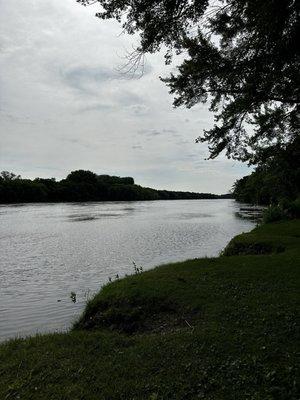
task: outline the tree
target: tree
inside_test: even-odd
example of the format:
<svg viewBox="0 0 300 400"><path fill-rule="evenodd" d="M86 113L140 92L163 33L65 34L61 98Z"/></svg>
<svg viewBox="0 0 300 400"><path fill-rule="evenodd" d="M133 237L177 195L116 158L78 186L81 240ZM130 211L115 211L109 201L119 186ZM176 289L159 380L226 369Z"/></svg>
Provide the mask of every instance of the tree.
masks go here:
<svg viewBox="0 0 300 400"><path fill-rule="evenodd" d="M277 148L269 149L266 153L259 156L261 160L254 172L235 182L234 187L234 196L236 200L249 203L264 204L278 203L284 199L294 200L300 196L300 136L295 141L284 149Z"/></svg>
<svg viewBox="0 0 300 400"><path fill-rule="evenodd" d="M94 173L90 171L86 170L75 170L77 171L72 171L66 178L67 181L70 181L76 183L96 183L97 181L97 175Z"/></svg>
<svg viewBox="0 0 300 400"><path fill-rule="evenodd" d="M228 157L257 164L257 156L261 149L276 145L283 149L299 135L300 91L300 47L298 41L300 34L300 2L295 0L221 0L215 4L206 0L76 0L84 5L98 3L103 7L96 17L104 19L115 18L123 24L123 29L130 34L140 33L140 45L130 59L135 64L145 53L153 53L166 46L166 62L171 63L173 51L186 57L178 68L178 72L163 80L169 87L171 93L175 95L174 105L191 107L200 102L205 103L209 101L211 111L215 112L215 123L211 130L206 130L196 141L208 142L210 151L210 159L225 151Z"/></svg>
<svg viewBox="0 0 300 400"><path fill-rule="evenodd" d="M21 178L21 176L8 171L2 171L0 174L0 179L4 181L11 181L16 180Z"/></svg>

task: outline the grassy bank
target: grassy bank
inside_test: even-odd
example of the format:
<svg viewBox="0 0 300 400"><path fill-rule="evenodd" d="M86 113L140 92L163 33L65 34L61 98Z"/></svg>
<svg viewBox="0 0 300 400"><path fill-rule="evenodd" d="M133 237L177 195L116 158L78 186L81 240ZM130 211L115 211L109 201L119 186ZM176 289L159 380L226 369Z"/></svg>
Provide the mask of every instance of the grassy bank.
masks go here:
<svg viewBox="0 0 300 400"><path fill-rule="evenodd" d="M24 340L10 341L0 346L0 399L127 399L258 399L262 400L277 399L295 400L299 398L296 385L297 315L299 307L300 220L261 226L250 233L237 236L228 246L221 257L212 259L200 259L162 266L150 271L123 279L106 286L88 305L84 314L70 333L38 336Z"/></svg>

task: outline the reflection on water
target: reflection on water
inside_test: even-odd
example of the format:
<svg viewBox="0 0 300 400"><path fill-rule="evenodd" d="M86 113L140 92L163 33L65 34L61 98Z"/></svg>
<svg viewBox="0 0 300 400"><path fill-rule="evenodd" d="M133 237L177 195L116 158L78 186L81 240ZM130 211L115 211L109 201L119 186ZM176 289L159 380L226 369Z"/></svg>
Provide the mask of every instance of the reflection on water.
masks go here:
<svg viewBox="0 0 300 400"><path fill-rule="evenodd" d="M72 322L81 312L87 299L113 276L133 273L133 262L147 269L159 264L192 258L207 256L216 256L232 237L241 232L250 230L254 226L253 222L236 218L235 214L239 209L239 205L231 200L190 200L185 201L127 202L112 203L38 204L0 206L0 244L1 248L0 271L0 339L39 332L61 330L68 328ZM71 292L76 293L76 304L70 297Z"/></svg>

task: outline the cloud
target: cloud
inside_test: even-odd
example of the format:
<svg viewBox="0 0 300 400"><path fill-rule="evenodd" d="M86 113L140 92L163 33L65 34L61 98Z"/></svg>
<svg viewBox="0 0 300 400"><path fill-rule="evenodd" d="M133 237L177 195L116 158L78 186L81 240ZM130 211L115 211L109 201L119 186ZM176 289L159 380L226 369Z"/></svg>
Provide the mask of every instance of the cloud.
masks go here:
<svg viewBox="0 0 300 400"><path fill-rule="evenodd" d="M117 81L120 82L125 81L134 82L135 79L132 75L124 73L120 73L117 69L113 69L100 65L93 66L85 65L86 66L68 67L64 67L59 71L62 79L64 83L73 88L84 91L89 91L90 86L94 86L96 87L105 83L109 83L113 81ZM151 69L151 65L147 69L147 73L150 73ZM144 73L142 77L143 77L147 74Z"/></svg>
<svg viewBox="0 0 300 400"><path fill-rule="evenodd" d="M142 129L138 131L139 134L149 136L158 136L163 134L163 131L160 131L156 129Z"/></svg>
<svg viewBox="0 0 300 400"><path fill-rule="evenodd" d="M157 136L162 135L166 138L169 134L170 135L175 138L178 137L182 137L182 135L178 133L179 132L175 129L167 128L163 128L161 129L140 129L138 132L138 134L144 135L149 137L152 136Z"/></svg>
<svg viewBox="0 0 300 400"><path fill-rule="evenodd" d="M114 105L111 104L107 104L98 103L94 104L90 104L86 106L81 107L77 110L73 112L77 113L79 112L83 113L88 112L93 112L98 111L96 112L110 111L114 109Z"/></svg>
<svg viewBox="0 0 300 400"><path fill-rule="evenodd" d="M136 116L142 117L148 114L150 110L148 106L141 104L143 105L138 104L134 104L129 107L129 111Z"/></svg>
<svg viewBox="0 0 300 400"><path fill-rule="evenodd" d="M147 64L143 69L142 75L137 74L127 73L123 71L116 68L109 68L105 66L101 65L92 66L88 65L84 65L73 67L65 67L60 70L61 79L69 86L77 90L89 93L91 92L91 87L96 88L104 84L112 83L110 82L115 81L121 82L126 81L132 82L143 78L147 75L151 73L152 69L151 65Z"/></svg>
<svg viewBox="0 0 300 400"><path fill-rule="evenodd" d="M65 70L61 70L61 77L65 84L77 90L82 91L86 93L90 93L92 86L96 88L103 83L118 79L118 77L115 71L107 69L102 66L94 67L84 66L86 67L81 66Z"/></svg>
<svg viewBox="0 0 300 400"><path fill-rule="evenodd" d="M177 132L177 130L173 129L168 128L170 129L168 129L164 128L163 131L165 133L169 133L176 134Z"/></svg>
<svg viewBox="0 0 300 400"><path fill-rule="evenodd" d="M145 107L142 103L144 103L144 97L136 93L129 89L117 88L115 90L114 96L116 101L121 105L125 106L129 106L140 107L140 108Z"/></svg>
<svg viewBox="0 0 300 400"><path fill-rule="evenodd" d="M183 139L176 142L176 144L180 146L190 143L188 140L185 140Z"/></svg>
<svg viewBox="0 0 300 400"><path fill-rule="evenodd" d="M142 104L144 100L141 96L122 88L114 88L114 91L107 93L104 88L100 96L99 92L98 95L89 92L87 97L85 102L75 111L76 113L81 112L85 113L86 112L120 112L121 110L125 110L131 114L138 117L142 117L148 113L149 109L146 105ZM91 99L90 95L94 95Z"/></svg>

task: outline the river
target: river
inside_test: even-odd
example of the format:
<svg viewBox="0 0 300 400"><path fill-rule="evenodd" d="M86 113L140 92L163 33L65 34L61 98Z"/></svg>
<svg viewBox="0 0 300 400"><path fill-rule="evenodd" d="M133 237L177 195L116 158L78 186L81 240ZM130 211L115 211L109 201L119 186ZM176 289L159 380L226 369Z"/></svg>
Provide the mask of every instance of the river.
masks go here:
<svg viewBox="0 0 300 400"><path fill-rule="evenodd" d="M145 270L160 264L207 256L217 256L232 237L242 232L249 231L255 226L253 222L235 217L240 205L232 200L225 200L186 200L170 201L75 203L4 205L0 206L0 340L39 333L67 330L83 310L86 300L117 274L121 277L134 272L133 262ZM72 302L70 295L73 291L76 295L76 303Z"/></svg>

